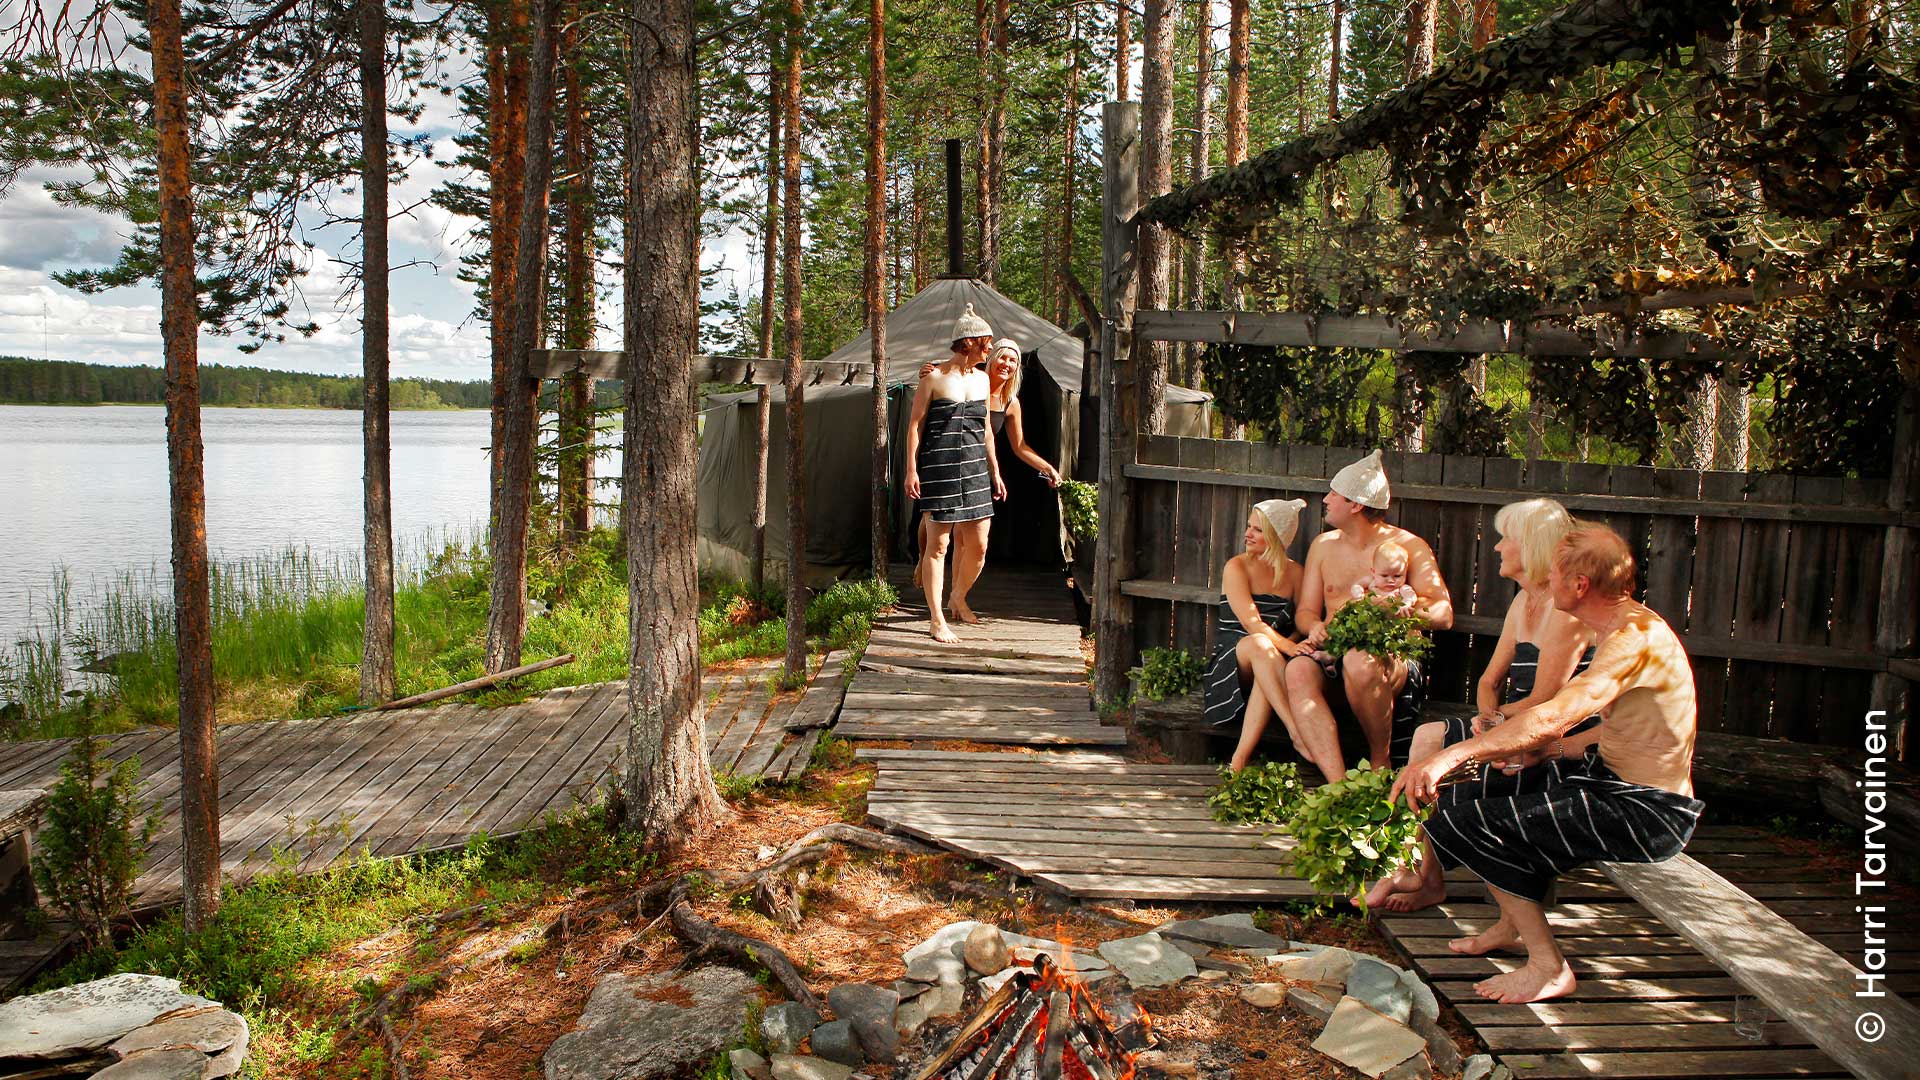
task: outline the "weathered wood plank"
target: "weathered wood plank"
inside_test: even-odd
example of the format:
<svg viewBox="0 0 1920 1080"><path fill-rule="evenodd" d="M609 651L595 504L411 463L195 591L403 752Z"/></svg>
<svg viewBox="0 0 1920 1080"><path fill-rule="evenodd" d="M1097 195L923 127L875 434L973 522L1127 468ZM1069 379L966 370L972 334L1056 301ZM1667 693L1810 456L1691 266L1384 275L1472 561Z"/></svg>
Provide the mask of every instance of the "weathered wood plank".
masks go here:
<svg viewBox="0 0 1920 1080"><path fill-rule="evenodd" d="M1886 1020L1886 1036L1869 1044L1855 1035L1855 1021L1866 1009L1850 996L1835 993L1834 987L1855 987L1860 971L1765 907L1749 902L1746 894L1684 854L1659 865L1601 864L1604 871L1768 1005L1855 1073L1870 1080L1911 1076L1910 1066L1920 1059L1920 1008L1891 997L1875 1002L1872 1009Z"/></svg>
<svg viewBox="0 0 1920 1080"><path fill-rule="evenodd" d="M1134 335L1141 341L1220 342L1237 344L1509 354L1617 356L1660 359L1701 358L1733 359L1734 355L1712 342L1694 335L1659 333L1642 334L1612 327L1594 331L1571 329L1546 322L1510 322L1472 318L1451 331L1424 332L1400 326L1394 318L1382 315L1239 311L1168 311L1147 309L1134 313Z"/></svg>
<svg viewBox="0 0 1920 1080"><path fill-rule="evenodd" d="M1519 1076L1549 1080L1592 1077L1623 1078L1656 1078L1679 1077L1730 1078L1845 1076L1845 1072L1823 1054L1810 1050L1760 1050L1740 1051L1581 1053L1506 1056L1503 1060Z"/></svg>

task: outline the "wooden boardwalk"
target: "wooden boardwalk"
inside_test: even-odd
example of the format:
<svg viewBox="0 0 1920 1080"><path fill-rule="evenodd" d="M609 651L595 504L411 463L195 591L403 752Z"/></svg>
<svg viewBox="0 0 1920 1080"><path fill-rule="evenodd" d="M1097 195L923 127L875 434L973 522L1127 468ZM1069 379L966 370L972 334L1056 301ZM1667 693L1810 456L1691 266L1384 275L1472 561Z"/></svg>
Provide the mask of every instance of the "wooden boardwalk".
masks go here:
<svg viewBox="0 0 1920 1080"><path fill-rule="evenodd" d="M228 725L219 728L222 869L232 880L246 880L272 865L277 847L293 851L301 871L312 873L363 847L376 856L396 856L460 846L479 832L504 837L538 824L547 812L571 808L615 768L628 738L625 683L600 683L553 690L518 704L488 710L466 704L329 718ZM821 728L830 722L842 690L836 653L807 694L770 698L765 683L776 662L758 662L707 675L709 748L716 772L785 780L804 771ZM108 736L110 761L139 754L144 797L158 802L165 817L135 891L138 908L177 902L180 890L179 745L173 729L158 729ZM0 790L51 787L73 743L70 739L0 745Z"/></svg>
<svg viewBox="0 0 1920 1080"><path fill-rule="evenodd" d="M1216 778L1212 766L1135 763L1105 749L975 752L867 747L856 753L879 768L868 798L868 818L881 827L918 837L1075 898L1252 904L1307 899L1312 891L1286 869L1289 838L1213 821L1204 797ZM1449 874L1449 900L1427 911L1380 919L1383 933L1516 1076L1549 1080L1613 1077L1647 1080L1842 1077L1850 1074L1790 1025L1774 1020L1755 1043L1732 1029L1736 981L1594 868L1561 878L1550 915L1581 981L1570 998L1523 1007L1490 1004L1473 992L1475 981L1518 965L1519 956L1459 957L1446 948L1449 938L1485 929L1498 916L1481 883L1463 871ZM1065 745L1047 734L1068 723L1098 723L1084 714L1084 685L1065 676L1081 670L1074 627L1041 597L1032 611L1021 591L1009 597L1008 631L991 622L960 646L940 646L925 638L922 613L900 613L875 641L849 695L841 732L856 737ZM1758 829L1711 825L1698 831L1688 853L1858 966L1863 963L1863 931L1850 882ZM1905 997L1920 991L1920 931L1904 928L1886 933L1888 985ZM1005 733L999 741L971 733L984 728Z"/></svg>
<svg viewBox="0 0 1920 1080"><path fill-rule="evenodd" d="M969 599L984 622L978 625L954 625L962 643L944 646L930 640L923 597L909 579L911 567L895 567L891 579L903 599L897 611L876 621L867 652L847 696L835 734L854 740L964 741L1031 746L1125 746L1125 729L1102 725L1092 705L1073 608L1062 575L990 568Z"/></svg>

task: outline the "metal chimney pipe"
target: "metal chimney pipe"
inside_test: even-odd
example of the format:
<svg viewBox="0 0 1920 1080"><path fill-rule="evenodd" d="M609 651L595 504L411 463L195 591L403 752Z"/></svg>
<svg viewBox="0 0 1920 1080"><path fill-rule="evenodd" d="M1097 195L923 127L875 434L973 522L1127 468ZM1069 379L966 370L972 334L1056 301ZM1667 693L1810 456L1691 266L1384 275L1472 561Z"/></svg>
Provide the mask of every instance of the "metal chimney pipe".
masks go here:
<svg viewBox="0 0 1920 1080"><path fill-rule="evenodd" d="M965 277L962 214L961 180L962 172L962 139L952 138L945 140L947 208L947 247L948 277Z"/></svg>

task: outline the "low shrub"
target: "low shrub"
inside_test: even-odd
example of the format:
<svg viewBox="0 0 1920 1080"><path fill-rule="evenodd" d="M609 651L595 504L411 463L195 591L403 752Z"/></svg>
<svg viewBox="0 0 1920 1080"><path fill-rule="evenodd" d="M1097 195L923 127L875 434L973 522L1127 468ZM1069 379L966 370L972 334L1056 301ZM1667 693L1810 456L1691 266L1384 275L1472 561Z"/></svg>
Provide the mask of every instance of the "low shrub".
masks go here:
<svg viewBox="0 0 1920 1080"><path fill-rule="evenodd" d="M1128 672L1134 682L1136 694L1146 701L1161 701L1186 694L1198 688L1205 671L1205 664L1199 657L1185 649L1149 648L1142 651L1142 663Z"/></svg>
<svg viewBox="0 0 1920 1080"><path fill-rule="evenodd" d="M112 943L112 921L127 912L146 849L163 821L157 804L144 804L140 797L139 761L136 755L110 765L103 756L109 745L104 738L89 736L79 739L48 796L42 825L36 836L32 864L34 882L49 905L75 922L88 945L97 948Z"/></svg>

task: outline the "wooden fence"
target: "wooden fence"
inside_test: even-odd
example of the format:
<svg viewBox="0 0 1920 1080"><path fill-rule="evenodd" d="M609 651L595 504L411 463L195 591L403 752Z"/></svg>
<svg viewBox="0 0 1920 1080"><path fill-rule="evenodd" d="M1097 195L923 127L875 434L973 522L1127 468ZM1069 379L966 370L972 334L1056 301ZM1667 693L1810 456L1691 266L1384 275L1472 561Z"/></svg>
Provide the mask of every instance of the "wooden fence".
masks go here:
<svg viewBox="0 0 1920 1080"><path fill-rule="evenodd" d="M1889 508L1888 481L1777 476L1390 452L1384 457L1395 497L1388 518L1431 543L1457 612L1454 631L1437 634L1430 697L1441 701L1471 701L1471 684L1490 656L1515 586L1498 576L1493 517L1501 505L1536 496L1556 498L1581 518L1603 521L1629 538L1640 566L1642 598L1678 630L1695 664L1702 730L1858 747L1863 718L1875 699L1906 699L1916 662L1879 652L1875 640L1911 639L1916 613L1906 604L1882 602L1886 537L1915 524L1913 512ZM1131 568L1119 590L1132 601L1134 647L1179 646L1209 654L1222 565L1239 550L1247 512L1256 501L1299 496L1309 502L1290 554L1301 560L1308 540L1320 532L1327 478L1366 450L1143 436L1124 470L1134 511ZM1903 730L1903 710L1889 719Z"/></svg>

